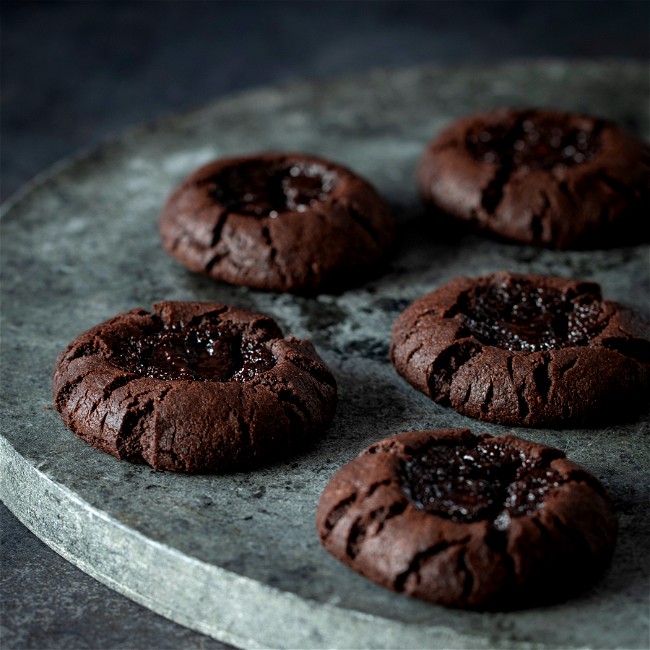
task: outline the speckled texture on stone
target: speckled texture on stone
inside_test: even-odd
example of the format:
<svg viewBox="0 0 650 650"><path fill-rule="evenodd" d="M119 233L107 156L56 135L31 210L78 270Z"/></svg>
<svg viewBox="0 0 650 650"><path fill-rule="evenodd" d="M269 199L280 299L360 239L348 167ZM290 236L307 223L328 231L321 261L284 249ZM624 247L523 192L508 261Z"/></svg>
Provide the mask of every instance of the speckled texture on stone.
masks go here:
<svg viewBox="0 0 650 650"><path fill-rule="evenodd" d="M335 470L376 439L408 429L475 426L475 422L430 402L398 377L387 360L390 329L401 308L457 274L480 275L500 269L580 277L601 283L605 297L646 309L650 288L647 247L564 253L503 244L471 235L458 240L427 225L415 191L414 166L426 142L449 120L490 106L535 104L595 113L615 120L649 138L647 69L633 64L565 64L542 63L486 69L416 70L374 74L362 79L256 91L127 134L93 154L59 170L16 197L3 217L2 470L0 493L9 507L51 546L106 583L168 617L226 641L257 647L408 646L449 647L644 647L648 646L647 486L638 479L650 469L647 416L605 429L559 431L516 429L518 435L560 448L598 477L610 490L620 517L620 540L611 570L593 590L573 600L550 607L499 615L451 611L384 591L341 566L321 548L314 530L314 514L321 491ZM177 476L119 462L84 444L64 428L50 405L49 382L55 356L76 334L118 312L158 300L216 300L269 313L292 335L311 338L339 381L340 403L336 419L325 437L309 452L258 472L225 476ZM250 152L260 149L299 149L343 162L374 182L399 213L402 235L390 268L384 277L346 294L308 299L229 287L190 274L163 253L157 238L158 211L169 191L192 169L216 156ZM499 434L504 428L482 423L481 430Z"/></svg>

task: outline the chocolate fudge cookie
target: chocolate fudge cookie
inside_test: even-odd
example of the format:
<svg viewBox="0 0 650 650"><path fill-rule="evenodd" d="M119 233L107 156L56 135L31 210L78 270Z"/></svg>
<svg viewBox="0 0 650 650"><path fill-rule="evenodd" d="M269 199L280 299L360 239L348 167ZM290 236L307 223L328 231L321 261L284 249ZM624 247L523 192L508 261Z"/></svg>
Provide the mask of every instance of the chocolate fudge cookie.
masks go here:
<svg viewBox="0 0 650 650"><path fill-rule="evenodd" d="M340 291L369 277L381 263L394 237L395 223L390 210L370 184L343 166L312 156L284 153L268 153L257 155L219 160L201 168L184 181L168 200L161 217L160 230L165 249L190 269L233 284L277 291L310 294L326 291Z"/></svg>
<svg viewBox="0 0 650 650"><path fill-rule="evenodd" d="M334 378L309 342L284 337L276 323L269 317L223 305L193 302L162 302L154 305L152 313L139 309L120 314L78 336L59 357L53 377L54 404L66 425L84 440L119 459L147 463L156 469L189 472L227 472L257 466L284 457L308 442L330 423L335 409L336 387Z"/></svg>
<svg viewBox="0 0 650 650"><path fill-rule="evenodd" d="M609 563L615 543L618 522L604 487L590 474L564 457L561 451L511 436L474 436L466 428L405 433L376 442L335 474L322 494L317 513L317 528L323 545L335 558L382 586L442 605L478 609L509 609L562 600L592 583Z"/></svg>
<svg viewBox="0 0 650 650"><path fill-rule="evenodd" d="M610 122L583 115L545 110L495 110L459 120L447 128L429 145L420 161L418 179L421 194L425 202L434 209L507 239L529 244L558 248L579 248L638 242L650 235L650 146Z"/></svg>
<svg viewBox="0 0 650 650"><path fill-rule="evenodd" d="M436 401L472 417L511 425L546 426L592 425L626 418L644 405L650 383L650 323L638 313L617 303L602 300L599 286L593 283L545 276L511 274L502 272L473 279L460 277L417 300L402 313L394 325L390 355L395 368L412 385Z"/></svg>

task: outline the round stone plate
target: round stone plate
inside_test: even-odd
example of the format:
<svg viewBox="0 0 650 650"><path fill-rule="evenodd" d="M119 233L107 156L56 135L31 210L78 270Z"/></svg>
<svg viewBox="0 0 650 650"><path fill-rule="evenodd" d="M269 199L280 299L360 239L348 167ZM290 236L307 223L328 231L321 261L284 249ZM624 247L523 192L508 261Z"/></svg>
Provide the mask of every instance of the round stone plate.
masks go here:
<svg viewBox="0 0 650 650"><path fill-rule="evenodd" d="M642 247L586 252L551 252L469 236L455 239L436 229L423 214L415 190L414 166L426 142L454 117L490 107L542 105L594 113L613 119L648 138L648 69L637 64L537 62L488 68L420 69L376 73L357 79L257 90L126 133L95 151L63 163L36 180L4 207L3 239L1 496L13 512L51 547L97 579L170 619L242 647L622 647L647 647L648 565L644 557L648 535L648 492L644 480L650 466L645 419L621 414L622 425L588 430L517 430L518 435L561 448L601 479L612 493L620 518L620 539L611 569L592 591L553 606L511 613L484 614L440 608L379 588L336 562L320 546L313 522L321 490L336 470L374 440L409 429L465 426L477 432L503 433L504 428L476 422L430 402L398 377L387 360L390 329L398 313L411 301L458 274L477 275L502 269L586 278L601 282L606 297L646 308L648 296L648 248ZM287 333L311 339L338 379L340 402L334 423L308 452L256 472L219 476L184 476L117 461L80 441L64 427L51 406L50 379L56 355L80 332L119 312L161 300L211 300L261 311L276 317ZM192 275L162 251L157 234L158 213L169 191L189 172L212 158L260 150L302 150L341 161L371 180L394 207L401 225L398 247L384 276L340 296L325 295L312 299L235 288Z"/></svg>

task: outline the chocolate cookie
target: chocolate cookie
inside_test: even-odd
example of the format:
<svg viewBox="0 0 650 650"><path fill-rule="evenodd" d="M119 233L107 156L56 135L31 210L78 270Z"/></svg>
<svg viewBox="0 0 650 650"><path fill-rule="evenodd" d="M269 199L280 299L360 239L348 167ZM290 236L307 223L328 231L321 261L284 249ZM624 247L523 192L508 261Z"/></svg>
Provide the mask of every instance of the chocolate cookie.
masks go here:
<svg viewBox="0 0 650 650"><path fill-rule="evenodd" d="M422 197L427 204L436 210L507 239L529 244L558 248L594 247L625 243L637 243L650 235L650 146L610 122L583 115L545 110L495 110L459 120L443 131L427 148L420 162L418 180Z"/></svg>
<svg viewBox="0 0 650 650"><path fill-rule="evenodd" d="M84 440L119 459L147 463L156 469L190 472L225 472L254 467L285 456L312 440L331 420L335 410L336 386L333 376L317 355L310 342L282 337L282 332L272 318L223 305L206 303L162 302L154 305L152 313L139 309L118 315L78 336L58 358L53 378L54 403L65 424Z"/></svg>
<svg viewBox="0 0 650 650"><path fill-rule="evenodd" d="M603 301L598 284L545 276L508 274L503 272L473 279L460 277L417 300L402 313L394 325L390 355L396 370L415 387L436 401L472 417L511 425L546 426L592 425L625 418L644 405L650 383L650 323L639 314L615 302Z"/></svg>
<svg viewBox="0 0 650 650"><path fill-rule="evenodd" d="M561 451L511 436L473 436L466 428L406 433L376 442L336 473L324 490L317 510L317 528L323 545L335 558L382 586L442 605L478 609L508 609L561 600L591 584L609 563L615 543L618 522L604 487L589 473L564 457Z"/></svg>
<svg viewBox="0 0 650 650"><path fill-rule="evenodd" d="M312 156L283 153L268 153L257 155L219 160L201 168L185 180L169 199L162 213L160 231L165 249L190 269L233 284L278 291L311 294L326 291L340 291L369 277L381 263L394 237L395 222L390 210L371 185L343 166Z"/></svg>

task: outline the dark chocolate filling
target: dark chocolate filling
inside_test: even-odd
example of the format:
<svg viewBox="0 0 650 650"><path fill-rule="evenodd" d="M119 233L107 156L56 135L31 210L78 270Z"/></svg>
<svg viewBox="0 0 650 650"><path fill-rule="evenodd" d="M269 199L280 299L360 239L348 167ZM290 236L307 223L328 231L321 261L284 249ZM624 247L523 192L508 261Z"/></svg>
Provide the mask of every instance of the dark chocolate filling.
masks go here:
<svg viewBox="0 0 650 650"><path fill-rule="evenodd" d="M168 380L220 381L246 381L273 367L275 360L266 342L247 338L237 331L224 331L208 325L192 328L164 325L159 330L145 334L141 337L122 340L112 346L111 362L125 371L157 379Z"/></svg>
<svg viewBox="0 0 650 650"><path fill-rule="evenodd" d="M524 280L479 285L458 297L458 315L465 328L482 343L513 351L530 351L547 350L586 345L604 326L600 296L586 293L578 296L568 296L557 290L536 286Z"/></svg>
<svg viewBox="0 0 650 650"><path fill-rule="evenodd" d="M454 446L440 445L432 447L423 454L410 458L403 463L401 475L402 488L407 497L418 509L460 522L487 520L493 521L497 527L506 527L510 518L528 515L540 508L548 494L565 481L560 474L547 466L547 461L526 457L523 453L487 440L481 440L475 446L468 444Z"/></svg>
<svg viewBox="0 0 650 650"><path fill-rule="evenodd" d="M212 196L229 212L257 217L276 217L285 212L304 212L325 200L333 188L337 178L335 172L317 164L309 163L296 163L292 165L265 163L261 161L248 161L227 169L210 181L213 185Z"/></svg>
<svg viewBox="0 0 650 650"><path fill-rule="evenodd" d="M592 132L577 128L568 127L560 122L543 119L521 119L511 125L494 126L470 132L466 139L466 146L472 156L479 161L519 168L550 170L558 166L568 167L588 162L596 156L600 149L600 138Z"/></svg>

